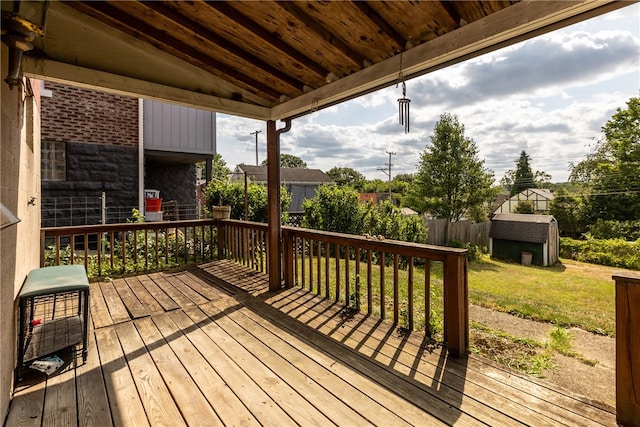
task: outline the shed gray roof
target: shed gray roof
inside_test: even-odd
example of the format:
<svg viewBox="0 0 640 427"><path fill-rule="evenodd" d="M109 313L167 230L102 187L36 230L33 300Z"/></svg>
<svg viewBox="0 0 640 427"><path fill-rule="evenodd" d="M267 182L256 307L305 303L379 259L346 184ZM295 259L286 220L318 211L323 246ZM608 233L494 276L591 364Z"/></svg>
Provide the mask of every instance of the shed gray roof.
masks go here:
<svg viewBox="0 0 640 427"><path fill-rule="evenodd" d="M548 239L550 224L556 222L555 218L550 215L509 214L496 214L492 219L491 223L490 234L490 238L536 243L546 243Z"/></svg>
<svg viewBox="0 0 640 427"><path fill-rule="evenodd" d="M325 183L332 183L333 181L330 176L318 169L298 168L288 168L284 167L280 169L280 174L281 182L292 183L312 183L316 184ZM255 182L267 182L267 167L265 166L237 165L237 171L242 172L246 172L249 180Z"/></svg>

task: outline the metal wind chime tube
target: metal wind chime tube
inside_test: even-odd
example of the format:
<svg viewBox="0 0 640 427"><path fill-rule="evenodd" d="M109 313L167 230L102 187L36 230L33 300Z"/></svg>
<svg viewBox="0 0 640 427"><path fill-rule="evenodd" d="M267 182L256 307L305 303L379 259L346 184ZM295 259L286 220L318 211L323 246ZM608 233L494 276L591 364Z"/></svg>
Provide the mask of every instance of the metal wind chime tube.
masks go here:
<svg viewBox="0 0 640 427"><path fill-rule="evenodd" d="M399 124L404 126L404 130L405 134L410 132L410 104L411 100L406 97L406 85L404 81L402 81L402 93L403 97L398 99L399 109Z"/></svg>

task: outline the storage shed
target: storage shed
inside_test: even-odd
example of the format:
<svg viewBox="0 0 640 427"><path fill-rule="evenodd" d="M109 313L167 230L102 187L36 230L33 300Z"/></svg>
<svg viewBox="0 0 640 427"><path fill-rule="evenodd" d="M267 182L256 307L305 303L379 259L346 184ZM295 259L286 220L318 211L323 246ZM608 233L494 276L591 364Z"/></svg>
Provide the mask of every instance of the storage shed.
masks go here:
<svg viewBox="0 0 640 427"><path fill-rule="evenodd" d="M559 250L559 234L557 220L551 215L505 214L496 214L492 219L490 233L490 256L500 259L526 263L530 260L532 264L546 266L555 264L558 260Z"/></svg>

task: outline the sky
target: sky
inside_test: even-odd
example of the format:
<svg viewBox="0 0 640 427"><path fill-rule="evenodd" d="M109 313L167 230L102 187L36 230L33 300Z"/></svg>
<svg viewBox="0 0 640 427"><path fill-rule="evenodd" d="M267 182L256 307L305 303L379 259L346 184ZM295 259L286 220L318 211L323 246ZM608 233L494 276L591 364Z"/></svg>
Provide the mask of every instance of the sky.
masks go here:
<svg viewBox="0 0 640 427"><path fill-rule="evenodd" d="M465 136L474 140L478 148L478 154L498 182L507 170L515 169L516 161L523 150L529 154L532 169L549 173L554 183L568 180L571 165L582 161L602 136L601 128L619 108L624 109L629 98L640 96L640 4L636 3L618 10L405 82L410 100L411 129L407 135L398 121L398 99L403 94L400 87L393 86L293 120L291 132L281 134L281 153L298 156L310 167L327 171L334 167L351 167L370 179L387 180L389 157L391 151L392 175L416 172L420 157L430 143L434 125L445 112L456 116L465 129ZM266 122L217 114L217 149L230 168L240 163L255 164L256 139L252 132L258 131L258 151L259 163L266 159Z"/></svg>

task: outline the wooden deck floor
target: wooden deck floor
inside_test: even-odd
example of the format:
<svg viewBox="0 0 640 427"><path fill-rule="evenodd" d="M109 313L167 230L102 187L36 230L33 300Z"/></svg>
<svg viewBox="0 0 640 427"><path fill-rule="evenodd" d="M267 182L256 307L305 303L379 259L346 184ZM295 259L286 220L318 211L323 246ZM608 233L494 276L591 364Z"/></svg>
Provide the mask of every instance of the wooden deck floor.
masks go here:
<svg viewBox="0 0 640 427"><path fill-rule="evenodd" d="M518 375L479 357L448 358L442 348L428 344L418 334L399 336L392 324L361 316L345 316L340 307L297 288L273 293L265 292L267 277L228 262L220 261L177 272L156 273L91 284L91 311L92 323L88 362L47 378L34 376L18 386L7 420L6 426L36 425L155 426L261 425L268 426L304 425L385 426L415 425L424 426L451 425L616 425L611 408L576 397L538 379Z"/></svg>

